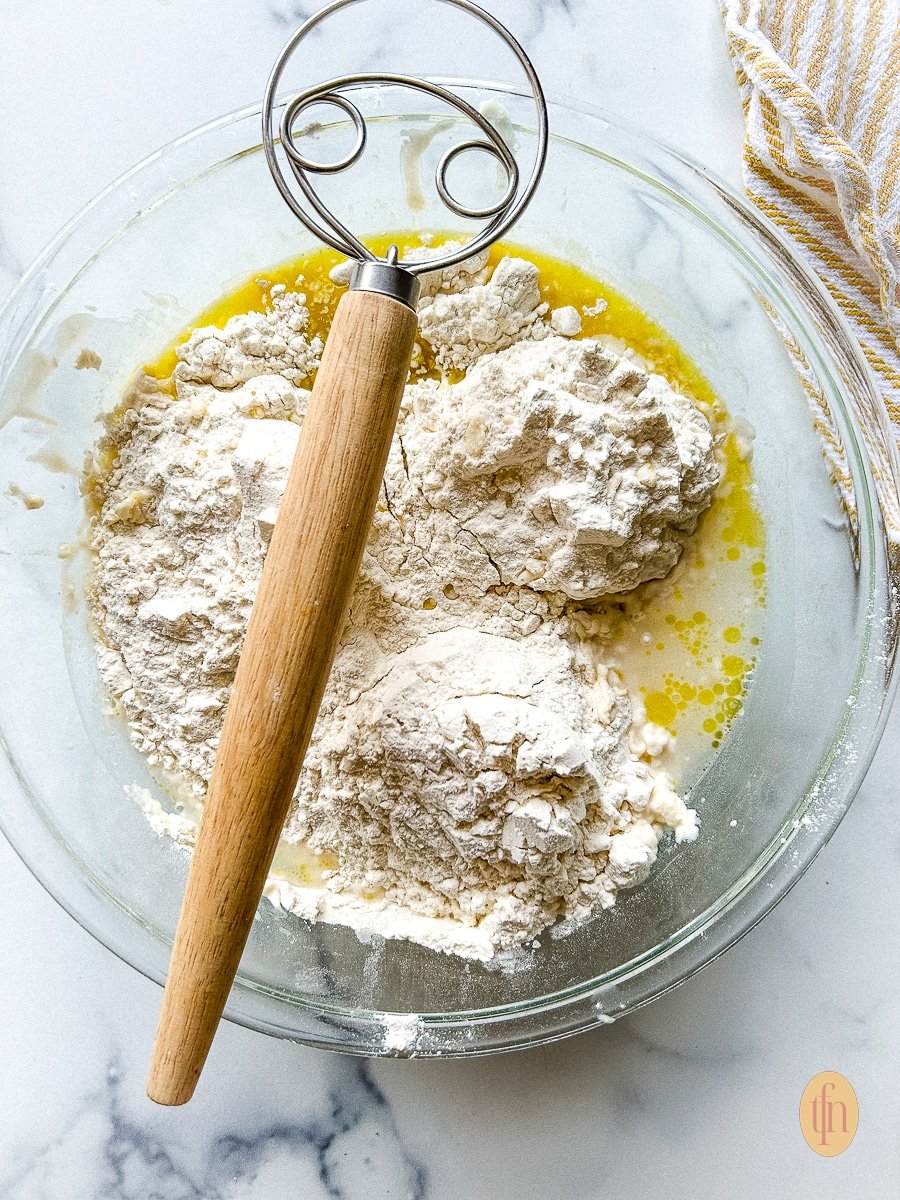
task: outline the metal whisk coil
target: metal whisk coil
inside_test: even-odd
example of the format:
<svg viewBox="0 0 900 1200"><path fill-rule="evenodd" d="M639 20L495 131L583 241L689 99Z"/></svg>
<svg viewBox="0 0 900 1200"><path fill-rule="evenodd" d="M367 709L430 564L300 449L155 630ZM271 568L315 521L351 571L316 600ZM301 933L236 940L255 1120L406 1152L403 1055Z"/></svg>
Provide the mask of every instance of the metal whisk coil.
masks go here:
<svg viewBox="0 0 900 1200"><path fill-rule="evenodd" d="M309 230L337 251L360 261L381 262L330 210L318 196L308 176L334 174L347 170L361 158L368 140L365 117L347 93L364 86L391 85L409 89L442 101L472 122L482 136L468 138L446 150L434 171L436 192L447 209L459 217L489 222L465 245L427 262L400 259L400 265L414 276L462 261L500 238L522 214L540 180L547 152L548 124L546 103L538 75L521 45L498 20L470 0L439 0L475 17L502 39L522 65L534 100L537 119L536 148L530 174L525 182L513 153L503 136L480 111L446 86L410 75L382 72L344 74L296 93L285 105L276 131L277 93L285 67L302 41L329 16L363 0L334 0L310 17L286 43L270 75L263 102L263 142L270 171L285 202ZM312 106L324 104L337 108L351 120L355 131L355 144L343 157L332 162L321 162L304 155L297 145L295 130L298 117ZM460 155L473 151L488 155L500 165L507 183L500 198L479 206L465 204L452 195L448 179L449 168ZM296 194L283 167L284 163L301 195Z"/></svg>

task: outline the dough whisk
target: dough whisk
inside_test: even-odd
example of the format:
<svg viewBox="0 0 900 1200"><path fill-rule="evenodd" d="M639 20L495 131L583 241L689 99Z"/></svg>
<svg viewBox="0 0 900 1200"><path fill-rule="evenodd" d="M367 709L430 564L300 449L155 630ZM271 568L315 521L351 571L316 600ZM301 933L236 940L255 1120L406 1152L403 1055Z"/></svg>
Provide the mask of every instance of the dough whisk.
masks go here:
<svg viewBox="0 0 900 1200"><path fill-rule="evenodd" d="M511 49L525 73L536 109L534 158L526 181L506 140L487 118L448 86L413 76L383 72L346 74L301 91L284 104L276 131L277 93L287 63L300 44L329 16L364 0L333 0L308 19L289 39L272 69L263 101L263 146L275 184L292 211L321 241L355 261L349 289L338 304L312 390L297 449L263 569L217 751L174 944L148 1083L148 1096L162 1104L182 1104L192 1096L230 991L291 801L337 648L371 523L413 351L420 275L458 263L494 243L520 218L540 180L548 147L547 109L539 79L524 49L499 21L470 0L438 0L473 16ZM411 89L447 104L479 132L447 149L436 167L435 186L442 203L457 217L487 222L468 243L426 261L401 258L396 245L379 258L322 203L309 176L340 173L359 161L367 145L367 123L352 94L379 85ZM298 119L315 104L338 108L356 130L353 148L333 163L312 160L299 149ZM448 168L467 151L488 155L499 164L506 182L500 199L478 206L464 204L450 192ZM419 16L423 0L409 1Z"/></svg>

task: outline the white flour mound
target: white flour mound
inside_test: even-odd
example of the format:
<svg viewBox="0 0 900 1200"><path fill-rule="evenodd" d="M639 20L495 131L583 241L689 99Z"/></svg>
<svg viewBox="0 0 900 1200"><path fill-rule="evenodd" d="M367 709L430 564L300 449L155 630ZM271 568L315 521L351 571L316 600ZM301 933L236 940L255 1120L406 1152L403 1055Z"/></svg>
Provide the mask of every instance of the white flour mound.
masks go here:
<svg viewBox="0 0 900 1200"><path fill-rule="evenodd" d="M629 590L645 580L664 577L677 562L687 536L692 533L719 480L713 436L706 418L690 399L675 392L660 375L649 375L634 363L604 350L597 342L554 338L522 342L501 353L482 356L457 386L418 385L415 401L422 415L404 443L412 474L429 505L451 512L464 523L496 565L502 581L587 599Z"/></svg>
<svg viewBox="0 0 900 1200"><path fill-rule="evenodd" d="M549 327L542 319L550 306L541 300L538 267L524 259L504 257L488 280L449 294L438 292L419 304L419 333L432 349L437 367L441 369L467 370L484 354L503 349L524 338L542 338L548 335Z"/></svg>
<svg viewBox="0 0 900 1200"><path fill-rule="evenodd" d="M212 325L195 329L188 340L178 351L179 362L174 373L178 381L210 383L218 388L230 388L264 373L277 373L292 382L302 382L318 367L323 347L320 339L306 337L309 318L305 294L298 292L289 292L282 283L271 287L269 310L263 313L254 312L233 316L222 330Z"/></svg>
<svg viewBox="0 0 900 1200"><path fill-rule="evenodd" d="M482 954L528 941L557 914L583 920L596 905L608 906L618 886L636 881L653 860L659 833L673 815L682 834L693 834L693 821L662 775L628 752L631 710L626 697L602 676L591 675L551 620L520 641L465 627L433 633L383 664L388 668L359 702L349 705L319 736L311 770L303 781L292 830L315 850L340 851L340 864L329 878L329 891L351 896L361 876L380 904L437 918L451 914L466 925L463 937Z"/></svg>
<svg viewBox="0 0 900 1200"><path fill-rule="evenodd" d="M645 876L667 828L681 841L696 837L697 823L656 761L668 738L633 706L623 685L582 640L578 603L668 572L718 483L712 436L704 414L662 380L594 343L554 335L540 302L536 267L507 258L488 280L484 260L425 277L423 334L442 365L470 368L458 383L425 381L408 386L354 600L284 834L319 865L306 885L273 875L266 894L292 911L479 959L528 942L561 916L580 922ZM145 379L109 431L118 459L100 488L101 507L92 524L96 569L92 600L102 675L128 721L135 745L195 804L202 803L249 613L309 394L302 386L318 359L301 294L277 291L270 312L196 331L180 351L174 398ZM185 846L193 844L195 824L140 795L153 826Z"/></svg>

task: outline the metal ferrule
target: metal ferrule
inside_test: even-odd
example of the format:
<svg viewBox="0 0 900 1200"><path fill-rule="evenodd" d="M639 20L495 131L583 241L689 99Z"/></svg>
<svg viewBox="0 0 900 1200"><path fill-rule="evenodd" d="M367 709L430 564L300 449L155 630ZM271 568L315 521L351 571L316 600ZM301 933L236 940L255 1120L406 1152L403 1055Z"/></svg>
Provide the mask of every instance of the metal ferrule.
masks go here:
<svg viewBox="0 0 900 1200"><path fill-rule="evenodd" d="M420 285L417 277L396 263L382 260L364 260L356 262L350 281L349 289L381 293L399 301L414 311L420 290Z"/></svg>

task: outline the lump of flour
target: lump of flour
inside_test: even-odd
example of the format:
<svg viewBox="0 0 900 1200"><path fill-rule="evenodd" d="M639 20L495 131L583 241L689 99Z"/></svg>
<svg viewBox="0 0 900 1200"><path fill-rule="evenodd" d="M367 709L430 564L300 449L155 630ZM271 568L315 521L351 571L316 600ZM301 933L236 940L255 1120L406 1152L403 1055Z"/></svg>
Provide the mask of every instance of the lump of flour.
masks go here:
<svg viewBox="0 0 900 1200"><path fill-rule="evenodd" d="M488 278L484 260L430 276L422 308L432 307L435 358L445 346L444 366L468 361L466 377L452 383L427 380L408 385L353 603L285 830L287 840L304 844L322 866L308 886L273 877L267 895L306 918L331 920L480 959L526 943L559 918L582 921L646 875L666 829L682 841L696 837L697 824L657 761L668 737L645 720L617 676L598 664L578 605L667 572L717 484L713 439L703 413L663 381L595 343L554 335L541 304L537 269L510 258ZM94 486L93 545L96 567L92 596L100 669L137 746L186 800L202 804L249 614L309 396L301 385L318 356L301 295L278 291L270 312L196 331L180 350L174 396L147 379L112 424L104 451L116 450L114 466ZM189 847L195 832L189 815L173 820L147 797L140 799L156 829Z"/></svg>
<svg viewBox="0 0 900 1200"><path fill-rule="evenodd" d="M218 388L234 387L260 375L275 373L293 383L301 383L317 368L323 347L320 338L306 338L309 316L303 293L289 292L282 283L271 288L270 307L264 312L252 312L231 317L223 329L212 326L205 326L194 330L185 344L179 348L175 378L182 383L209 383Z"/></svg>
<svg viewBox="0 0 900 1200"><path fill-rule="evenodd" d="M505 256L489 274L487 269L488 253L484 251L459 264L423 274L420 278L421 291L417 306L420 340L430 349L435 366L442 372L464 372L483 355L503 348L525 338L541 339L562 323L559 332L575 333L580 327L580 317L576 310L554 310L550 326L542 319L548 314L549 304L541 299L539 269L535 264L518 257ZM458 247L459 243L449 242L435 248L423 247L407 255L411 261L426 261ZM331 271L331 279L338 284L349 284L352 269L350 263L342 263ZM573 324L570 312L578 322L577 330Z"/></svg>
<svg viewBox="0 0 900 1200"><path fill-rule="evenodd" d="M429 504L453 514L471 533L495 565L501 581L560 593L578 601L629 590L645 580L663 577L674 566L701 513L709 506L720 477L712 431L705 416L690 399L675 392L665 379L607 351L598 342L551 337L540 341L521 341L503 351L482 356L461 382L446 387L430 381L417 385L413 401L418 419L409 423L404 443L415 481Z"/></svg>
<svg viewBox="0 0 900 1200"><path fill-rule="evenodd" d="M438 292L418 305L419 328L421 336L431 347L438 369L460 371L468 369L483 355L506 347L524 338L543 338L549 331L543 319L550 306L541 300L538 267L522 258L505 257L499 263L488 280L448 294Z"/></svg>
<svg viewBox="0 0 900 1200"><path fill-rule="evenodd" d="M653 861L659 837L673 815L682 836L694 833L693 820L662 774L627 752L632 713L625 694L585 667L556 624L550 622L521 642L466 627L431 634L383 664L385 672L365 695L322 729L301 786L289 833L339 860L323 896L310 899L313 915L336 908L334 894L346 899L362 880L384 931L403 929L397 914L406 910L447 923L450 914L463 928L442 936L480 956L527 941L559 915L582 920L594 907L611 905L616 888L637 883Z"/></svg>
<svg viewBox="0 0 900 1200"><path fill-rule="evenodd" d="M103 507L94 522L95 579L92 597L93 613L102 641L97 652L108 687L127 715L133 741L153 765L179 772L199 796L205 789L266 546L265 515L280 501L299 430L291 419L304 412L307 394L278 375L267 375L228 390L211 388L186 389L177 401L146 379L110 437L118 449L117 459L103 486Z"/></svg>

